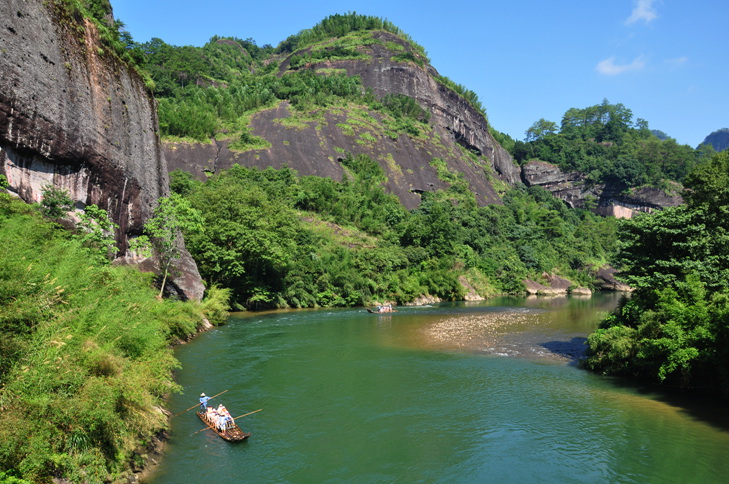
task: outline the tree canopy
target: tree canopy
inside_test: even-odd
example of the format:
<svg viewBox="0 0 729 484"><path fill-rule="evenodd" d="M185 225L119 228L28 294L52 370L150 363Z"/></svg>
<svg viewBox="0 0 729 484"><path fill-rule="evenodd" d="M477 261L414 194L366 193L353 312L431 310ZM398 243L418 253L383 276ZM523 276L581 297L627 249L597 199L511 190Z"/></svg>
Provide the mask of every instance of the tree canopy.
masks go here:
<svg viewBox="0 0 729 484"><path fill-rule="evenodd" d="M622 104L612 104L605 100L599 104L583 108L570 108L564 114L559 125L543 118L535 122L525 133L525 142L517 141L504 144L520 164L535 158L555 164L565 171L578 171L587 175L589 181L615 184L620 187L628 188L646 185L664 187L667 180L681 182L685 176L707 156L706 150L695 150L687 145L679 145L673 138L660 139L649 130L647 121L639 118L633 122L633 112Z"/></svg>
<svg viewBox="0 0 729 484"><path fill-rule="evenodd" d="M484 294L524 291L522 281L528 276L538 279L543 272L559 271L581 285L590 285L589 266L605 264L614 244L614 219L603 219L585 210L573 210L541 188L514 189L506 193L504 206L479 207L456 173L442 173L452 178L451 189L424 194L420 208L408 213L395 196L384 192L385 173L377 162L364 155L348 155L341 161L348 174L340 181L316 177L301 177L292 170L261 170L237 166L211 177L204 183L196 182L182 172L172 172L172 186L204 215L206 231L196 234L185 234L187 246L197 262L204 279L232 289L234 302L242 307L297 307L361 305L380 300L409 301L424 293L450 300L462 298L464 289L458 278L465 275ZM441 159L432 162L441 171L448 171Z"/></svg>

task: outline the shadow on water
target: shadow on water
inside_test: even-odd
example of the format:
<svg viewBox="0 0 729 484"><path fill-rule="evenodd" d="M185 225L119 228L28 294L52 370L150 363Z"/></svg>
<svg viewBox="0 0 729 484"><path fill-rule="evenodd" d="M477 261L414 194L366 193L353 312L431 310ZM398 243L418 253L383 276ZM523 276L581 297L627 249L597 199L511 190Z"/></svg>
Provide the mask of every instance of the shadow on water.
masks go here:
<svg viewBox="0 0 729 484"><path fill-rule="evenodd" d="M695 420L703 422L729 433L729 412L725 412L729 402L716 392L704 391L697 389L685 389L663 385L644 379L636 379L631 377L609 376L603 376L604 381L616 389L623 389L665 404L675 408ZM539 345L553 354L569 361L568 365L577 367L586 356L587 348L585 337L574 337L567 341L551 341L545 342ZM584 369L588 373L590 370Z"/></svg>
<svg viewBox="0 0 729 484"><path fill-rule="evenodd" d="M569 364L572 366L577 366L580 360L584 358L586 354L587 346L586 344L587 338L583 337L574 337L567 341L550 341L542 343L539 345L552 353L552 354L569 360Z"/></svg>
<svg viewBox="0 0 729 484"><path fill-rule="evenodd" d="M610 376L605 378L613 387L629 389L634 392L678 409L683 413L692 418L720 429L725 432L729 432L729 414L726 410L729 402L718 393L692 388L685 389L666 386L643 379L636 380L630 377Z"/></svg>
<svg viewBox="0 0 729 484"><path fill-rule="evenodd" d="M729 432L729 415L726 411L729 401L717 393L695 389L686 389L666 386L643 379L637 379L629 377L605 376L606 381L610 383L613 387L631 390L636 393L664 403L678 409L692 418ZM569 360L569 366L579 366L580 362L586 357L587 347L585 337L574 337L568 341L549 341L541 344L541 346L555 355Z"/></svg>

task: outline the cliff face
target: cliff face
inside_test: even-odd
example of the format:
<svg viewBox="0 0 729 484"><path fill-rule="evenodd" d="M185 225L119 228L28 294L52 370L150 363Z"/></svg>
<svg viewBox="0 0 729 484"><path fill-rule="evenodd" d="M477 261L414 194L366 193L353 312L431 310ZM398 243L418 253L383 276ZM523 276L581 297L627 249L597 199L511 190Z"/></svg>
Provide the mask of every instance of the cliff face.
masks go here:
<svg viewBox="0 0 729 484"><path fill-rule="evenodd" d="M432 134L426 138L401 135L395 140L384 134L377 120L379 113L370 111L369 118L358 118L346 109L327 109L322 118L302 123L286 123L292 112L286 103L254 115L251 124L252 132L271 143L271 148L237 153L229 150L227 141L215 141L208 144L171 143L166 145L165 154L171 169L179 168L191 172L202 179L204 171L214 172L237 164L262 168L288 166L305 175L327 176L339 180L345 172L338 161L345 152L366 154L378 161L388 176L387 189L398 196L408 209L415 208L421 199L417 193L447 187L431 164L434 157L444 160L451 171L463 174L480 204L501 203L493 184L494 178L513 185L520 181L520 171L508 153L490 136L485 118L455 92L436 81L437 72L430 66L421 67L413 62L396 61L394 51L386 45L398 44L411 51L409 44L393 34L375 31L373 35L379 42L358 48L369 57L365 60L342 60L314 63L306 68L345 71L350 76L359 75L362 83L379 97L389 94L402 94L412 97L431 114ZM287 58L281 65L279 74L283 76L290 65ZM485 156L475 161L468 152Z"/></svg>
<svg viewBox="0 0 729 484"><path fill-rule="evenodd" d="M123 255L129 237L140 234L144 222L151 214L158 198L169 194L167 169L157 132L156 108L140 77L109 53L104 53L93 24L80 18L68 18L44 0L4 0L0 9L0 136L0 169L20 197L27 201L40 201L42 185L50 184L68 191L78 209L93 203L104 209L120 227L115 235ZM203 287L194 263L186 252L179 264L182 274L173 281L186 297L201 298Z"/></svg>
<svg viewBox="0 0 729 484"><path fill-rule="evenodd" d="M571 207L584 207L588 199L595 204L594 210L600 214L624 218L631 218L634 212L650 212L657 209L680 205L683 201L681 196L677 194L668 194L659 189L647 187L637 188L624 192L618 187L607 184L590 184L586 182L586 176L577 172L565 173L558 166L545 162L535 160L527 163L522 167L522 178L524 183L529 186L540 186L551 192L554 196L563 200Z"/></svg>
<svg viewBox="0 0 729 484"><path fill-rule="evenodd" d="M419 67L412 63L404 63L393 60L393 53L383 45L373 44L371 54L372 60L367 63L352 61L345 61L338 63L347 70L348 75L359 75L364 85L371 88L379 98L389 93L407 95L418 101L420 105L432 114L431 123L439 129L443 137L449 138L466 148L487 157L498 177L510 184L519 182L519 169L508 152L499 145L489 133L487 123L483 116L459 95L435 80L439 74L433 66L427 66L427 70ZM409 48L408 44L395 35L385 32L377 32L375 37L384 43L391 42Z"/></svg>

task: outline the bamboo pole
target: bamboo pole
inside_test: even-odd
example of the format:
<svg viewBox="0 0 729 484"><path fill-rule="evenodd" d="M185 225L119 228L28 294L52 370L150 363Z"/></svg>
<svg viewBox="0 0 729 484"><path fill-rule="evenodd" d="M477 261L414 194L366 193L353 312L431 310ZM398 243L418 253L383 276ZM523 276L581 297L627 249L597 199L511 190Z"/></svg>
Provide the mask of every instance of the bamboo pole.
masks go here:
<svg viewBox="0 0 729 484"><path fill-rule="evenodd" d="M187 409L172 416L171 418L173 418L195 408L199 406L200 405L199 403ZM224 391L219 393L209 398L211 399L216 397L230 390L226 390Z"/></svg>
<svg viewBox="0 0 729 484"><path fill-rule="evenodd" d="M255 413L262 411L262 409L258 409L260 410L253 411L242 415L237 417L234 418L236 419L241 418L252 414Z"/></svg>

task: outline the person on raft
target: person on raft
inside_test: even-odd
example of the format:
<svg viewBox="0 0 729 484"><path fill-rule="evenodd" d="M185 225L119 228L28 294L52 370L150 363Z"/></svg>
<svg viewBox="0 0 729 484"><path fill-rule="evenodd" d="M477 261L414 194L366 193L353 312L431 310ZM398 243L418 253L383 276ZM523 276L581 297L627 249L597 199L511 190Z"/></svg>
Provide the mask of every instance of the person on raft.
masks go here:
<svg viewBox="0 0 729 484"><path fill-rule="evenodd" d="M393 312L391 303L386 305L382 306L377 306L377 312L383 313L386 312Z"/></svg>
<svg viewBox="0 0 729 484"><path fill-rule="evenodd" d="M201 405L200 410L201 412L205 412L207 408L207 401L211 399L211 397L206 396L205 393L201 393L200 398L199 400Z"/></svg>

